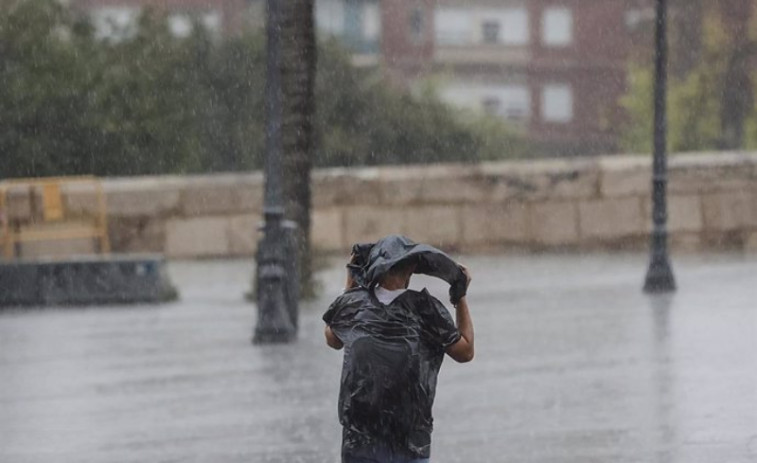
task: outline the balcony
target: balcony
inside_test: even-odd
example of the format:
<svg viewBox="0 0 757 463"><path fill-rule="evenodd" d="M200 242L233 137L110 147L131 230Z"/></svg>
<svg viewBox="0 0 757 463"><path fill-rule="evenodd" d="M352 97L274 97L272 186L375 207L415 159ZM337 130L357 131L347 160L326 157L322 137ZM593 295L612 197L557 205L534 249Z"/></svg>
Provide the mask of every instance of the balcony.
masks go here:
<svg viewBox="0 0 757 463"><path fill-rule="evenodd" d="M478 65L482 64L495 65L526 65L532 59L532 54L528 46L504 46L500 44L470 44L466 45L437 45L434 51L434 63L440 65Z"/></svg>

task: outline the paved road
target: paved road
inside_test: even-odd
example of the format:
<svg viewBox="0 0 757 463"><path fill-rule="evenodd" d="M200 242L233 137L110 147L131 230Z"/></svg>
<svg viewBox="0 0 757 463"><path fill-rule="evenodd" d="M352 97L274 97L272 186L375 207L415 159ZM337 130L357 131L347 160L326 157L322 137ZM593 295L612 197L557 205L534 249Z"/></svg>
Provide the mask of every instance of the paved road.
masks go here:
<svg viewBox="0 0 757 463"><path fill-rule="evenodd" d="M649 298L639 291L647 259L640 255L463 257L474 273L470 299L477 331L477 359L463 366L447 361L441 370L435 413L433 462L603 462L757 462L757 257L714 256L677 258L674 263L680 290L671 298ZM166 306L79 308L0 312L0 462L180 462L337 463L340 435L335 415L341 354L323 346L320 315L342 284L342 267L337 265L319 275L324 282L324 298L304 306L299 341L287 346L253 347L250 343L255 308L241 301L253 268L247 262L177 262L170 268L183 300ZM443 298L446 289L431 280L415 282L428 285Z"/></svg>

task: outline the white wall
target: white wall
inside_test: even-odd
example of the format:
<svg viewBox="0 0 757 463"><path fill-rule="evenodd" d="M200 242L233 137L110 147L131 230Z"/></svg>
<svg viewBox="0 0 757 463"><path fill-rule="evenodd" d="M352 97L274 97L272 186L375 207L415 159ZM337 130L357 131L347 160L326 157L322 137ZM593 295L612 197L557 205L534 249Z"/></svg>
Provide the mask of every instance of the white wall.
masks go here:
<svg viewBox="0 0 757 463"><path fill-rule="evenodd" d="M435 11L435 35L437 42L442 45L452 45L461 46L485 43L484 31L484 24L489 23L497 25L499 30L496 43L507 46L520 46L528 44L530 36L528 9L524 6L510 6L498 8L478 8L472 7L438 7Z"/></svg>

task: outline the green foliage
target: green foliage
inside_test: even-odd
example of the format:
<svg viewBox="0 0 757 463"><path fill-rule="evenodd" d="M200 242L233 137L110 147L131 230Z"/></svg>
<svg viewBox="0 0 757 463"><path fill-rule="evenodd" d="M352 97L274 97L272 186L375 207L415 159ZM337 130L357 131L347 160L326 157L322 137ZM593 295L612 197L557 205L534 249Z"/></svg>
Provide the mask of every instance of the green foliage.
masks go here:
<svg viewBox="0 0 757 463"><path fill-rule="evenodd" d="M72 174L123 175L251 170L261 168L264 149L264 98L265 42L260 35L252 33L222 40L208 35L200 26L187 38L173 37L161 15L148 11L141 16L135 35L122 40L97 41L90 26L53 0L0 2L0 154L0 177L60 175ZM349 55L331 41L320 48L316 100L317 165L360 165L457 161L470 162L522 155L527 149L521 138L498 121L480 118L466 119L428 94L416 99L385 84L375 70L353 68Z"/></svg>
<svg viewBox="0 0 757 463"><path fill-rule="evenodd" d="M318 165L362 165L445 162L472 162L525 156L530 149L522 137L500 120L492 117L471 115L452 108L439 101L430 90L416 97L395 90L385 84L375 70L353 68L347 54L333 42L328 42L320 52L317 85L317 132L320 136Z"/></svg>
<svg viewBox="0 0 757 463"><path fill-rule="evenodd" d="M715 150L724 146L723 117L726 110L724 98L728 68L738 56L731 49L730 38L717 15L711 14L704 20L702 51L699 64L681 77L670 76L668 87L668 150L673 152ZM652 66L632 64L629 71L629 91L621 98L620 103L627 113L629 118L622 131L621 144L624 149L631 152L648 152L652 149L653 116L653 95L654 83ZM757 125L753 114L747 123L747 135L754 134L757 141Z"/></svg>
<svg viewBox="0 0 757 463"><path fill-rule="evenodd" d="M720 145L720 104L716 87L719 82L713 72L707 69L697 69L682 80L671 82L668 95L668 150L675 152L715 149ZM654 88L653 74L652 70L633 66L629 73L629 92L619 101L630 117L630 122L625 126L621 136L621 144L626 151L638 153L649 152L652 147L654 114L652 97Z"/></svg>
<svg viewBox="0 0 757 463"><path fill-rule="evenodd" d="M719 148L721 132L720 117L721 110L719 96L721 82L718 75L709 68L699 68L690 73L686 78L677 83L670 95L670 106L676 110L670 113L668 124L671 128L669 142L671 149L676 152L692 151Z"/></svg>
<svg viewBox="0 0 757 463"><path fill-rule="evenodd" d="M637 66L632 66L628 75L628 82L629 90L620 100L620 104L625 110L629 118L621 133L621 145L625 151L639 153L647 152L651 148L653 128L653 101L652 97L653 91L653 72L649 69Z"/></svg>
<svg viewBox="0 0 757 463"><path fill-rule="evenodd" d="M91 128L86 120L75 115L91 113L91 101L83 96L94 77L89 73L86 63L91 51L78 35L80 30L73 27L73 22L57 4L52 2L3 2L0 7L0 94L0 150L3 160L0 170L20 176L34 175L38 172L68 171L75 167L83 157L80 151L81 141L91 139Z"/></svg>

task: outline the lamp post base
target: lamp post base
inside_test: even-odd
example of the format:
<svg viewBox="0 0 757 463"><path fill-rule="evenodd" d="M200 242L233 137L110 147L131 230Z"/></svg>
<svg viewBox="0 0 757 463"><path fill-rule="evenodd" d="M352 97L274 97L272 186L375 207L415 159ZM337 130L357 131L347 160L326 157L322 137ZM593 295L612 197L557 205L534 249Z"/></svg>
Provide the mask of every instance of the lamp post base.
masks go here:
<svg viewBox="0 0 757 463"><path fill-rule="evenodd" d="M252 340L254 344L281 343L290 342L295 339L297 331L297 311L298 288L297 284L296 257L291 241L293 235L291 225L283 219L281 211L277 209L266 213L266 221L263 227L264 235L259 247L257 257L257 285L258 319Z"/></svg>
<svg viewBox="0 0 757 463"><path fill-rule="evenodd" d="M648 271L645 279L644 292L654 294L672 292L676 290L676 285L671 266L667 257L663 255L657 255L652 257Z"/></svg>

